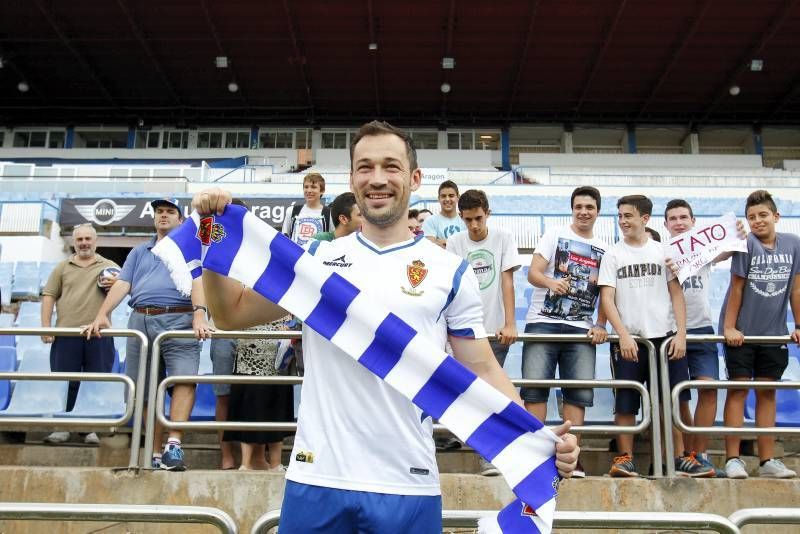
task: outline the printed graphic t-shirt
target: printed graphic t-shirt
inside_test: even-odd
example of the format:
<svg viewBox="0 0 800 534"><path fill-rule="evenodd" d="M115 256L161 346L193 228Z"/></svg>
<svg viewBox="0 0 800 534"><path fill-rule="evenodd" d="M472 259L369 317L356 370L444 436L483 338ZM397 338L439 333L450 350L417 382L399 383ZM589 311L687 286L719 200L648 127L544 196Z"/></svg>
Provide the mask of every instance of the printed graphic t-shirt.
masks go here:
<svg viewBox="0 0 800 534"><path fill-rule="evenodd" d="M569 295L555 295L545 288L534 288L529 309L526 318L526 323L561 323L588 329L593 325L593 315L597 305L599 292L598 278L601 264L607 245L598 238L587 239L577 235L569 226L547 230L535 248L534 254L538 254L549 262L544 274L557 280L568 278L570 282Z"/></svg>
<svg viewBox="0 0 800 534"><path fill-rule="evenodd" d="M466 231L455 234L447 240L447 250L467 260L476 276L480 288L484 314L484 327L488 334L495 334L505 323L505 314L503 305L502 286L502 272L518 269L521 265L513 236L506 231L499 229L490 229L486 238L479 242L472 241Z"/></svg>
<svg viewBox="0 0 800 534"><path fill-rule="evenodd" d="M324 231L323 223L322 208L314 209L304 205L298 214L294 219L294 223L292 226L292 211L287 209L282 228L282 233L289 236L291 240L300 245L303 245L317 234Z"/></svg>
<svg viewBox="0 0 800 534"><path fill-rule="evenodd" d="M459 232L465 231L466 227L462 219L458 216L451 218L444 217L440 213L427 218L423 224L423 232L426 237L433 237L446 240L451 236Z"/></svg>
<svg viewBox="0 0 800 534"><path fill-rule="evenodd" d="M735 327L745 335L783 336L788 334L786 315L795 276L800 272L800 237L792 234L777 233L775 249L767 249L752 233L747 236L748 253L736 252L731 261L731 273L746 279L741 306ZM729 292L722 306L719 331L723 330L725 310L728 302Z"/></svg>
<svg viewBox="0 0 800 534"><path fill-rule="evenodd" d="M600 268L599 285L615 287L615 302L623 324L631 335L644 337L649 339L663 337L676 330L668 286L668 282L675 277L665 264L665 255L661 244L649 238L645 245L638 247L632 247L621 240L610 248L604 256Z"/></svg>

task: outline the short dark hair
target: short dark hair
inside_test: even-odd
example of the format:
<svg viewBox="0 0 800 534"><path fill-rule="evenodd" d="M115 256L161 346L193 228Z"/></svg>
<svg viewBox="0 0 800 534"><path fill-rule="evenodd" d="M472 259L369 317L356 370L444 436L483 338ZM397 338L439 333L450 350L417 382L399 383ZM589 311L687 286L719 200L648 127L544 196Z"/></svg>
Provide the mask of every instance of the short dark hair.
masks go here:
<svg viewBox="0 0 800 534"><path fill-rule="evenodd" d="M657 242L661 242L661 237L659 233L655 230L649 227L645 227L645 231L649 234L652 239Z"/></svg>
<svg viewBox="0 0 800 534"><path fill-rule="evenodd" d="M433 215L432 211L426 208L424 209L419 210L418 215L423 213L427 213L431 215Z"/></svg>
<svg viewBox="0 0 800 534"><path fill-rule="evenodd" d="M627 195L618 199L616 206L618 208L622 205L630 205L637 209L640 215L651 215L653 205L651 200L647 197L643 195Z"/></svg>
<svg viewBox="0 0 800 534"><path fill-rule="evenodd" d="M470 209L483 208L487 214L489 211L489 205L487 197L483 191L475 189L471 189L464 192L463 194L459 196L458 205L459 212Z"/></svg>
<svg viewBox="0 0 800 534"><path fill-rule="evenodd" d="M575 189L572 193L571 198L571 208L574 207L574 203L575 197L580 196L588 196L594 199L596 203L597 210L600 211L601 207L601 195L598 189L594 187L590 186L580 186Z"/></svg>
<svg viewBox="0 0 800 534"><path fill-rule="evenodd" d="M368 136L391 135L395 135L400 138L404 142L411 173L418 168L416 149L410 135L403 130L395 127L384 121L374 120L361 126L355 136L351 141L350 148L351 171L353 166L353 157L355 147L361 139Z"/></svg>
<svg viewBox="0 0 800 534"><path fill-rule="evenodd" d="M667 218L667 214L671 209L680 208L684 208L688 209L691 218L695 218L694 217L693 211L690 205L686 200L682 199L672 199L667 203L664 214L665 221Z"/></svg>
<svg viewBox="0 0 800 534"><path fill-rule="evenodd" d="M334 227L338 227L340 223L339 216L343 215L350 220L353 207L356 203L355 197L352 192L346 192L339 195L331 202L329 206Z"/></svg>
<svg viewBox="0 0 800 534"><path fill-rule="evenodd" d="M778 213L777 207L771 194L765 190L756 190L747 197L746 203L745 214L746 214L750 207L761 204L765 205L774 213Z"/></svg>
<svg viewBox="0 0 800 534"><path fill-rule="evenodd" d="M459 193L458 187L455 182L454 182L450 180L445 180L438 186L437 195L440 194L443 189L448 188L455 190L457 197Z"/></svg>
<svg viewBox="0 0 800 534"><path fill-rule="evenodd" d="M417 218L419 214L419 210L413 208L408 210L408 218Z"/></svg>

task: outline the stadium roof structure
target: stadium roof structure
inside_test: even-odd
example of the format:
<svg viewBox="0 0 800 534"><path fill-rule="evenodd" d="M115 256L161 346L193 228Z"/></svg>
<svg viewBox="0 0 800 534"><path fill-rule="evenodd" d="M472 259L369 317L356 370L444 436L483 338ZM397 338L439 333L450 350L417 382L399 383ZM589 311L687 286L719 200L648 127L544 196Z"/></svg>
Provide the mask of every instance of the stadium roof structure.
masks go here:
<svg viewBox="0 0 800 534"><path fill-rule="evenodd" d="M530 122L800 124L800 0L549 0L349 1L313 0L7 0L0 2L0 124L137 122L185 124L352 124L378 116L402 124L438 126ZM453 58L453 69L443 68L444 58Z"/></svg>

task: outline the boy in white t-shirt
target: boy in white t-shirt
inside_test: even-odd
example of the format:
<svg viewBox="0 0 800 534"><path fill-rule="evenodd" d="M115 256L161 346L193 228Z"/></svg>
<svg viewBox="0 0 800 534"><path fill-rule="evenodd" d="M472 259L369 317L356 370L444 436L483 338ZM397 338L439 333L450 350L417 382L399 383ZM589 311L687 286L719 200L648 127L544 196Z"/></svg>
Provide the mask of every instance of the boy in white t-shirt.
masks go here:
<svg viewBox="0 0 800 534"><path fill-rule="evenodd" d="M671 336L675 336L667 350L670 388L689 377L686 355L686 308L681 286L665 263L665 255L661 245L649 238L645 228L652 212L652 202L644 195L628 195L617 200L618 222L624 238L606 251L600 269L599 280L602 309L621 340L611 346L612 373L615 379L632 380L644 383L649 381L649 365L647 351L644 347L639 347L633 336L649 339L655 345L657 357L660 346ZM678 476L707 477L714 476L714 468L702 466L692 455L682 456L684 448L682 434L672 427L675 450L675 468ZM619 426L633 425L640 406L640 393L630 389L619 389L615 395L615 423ZM638 477L633 459L633 434L622 434L617 437L618 450L622 454L615 458L609 473L613 477ZM689 390L681 393L682 401L690 398Z"/></svg>
<svg viewBox="0 0 800 534"><path fill-rule="evenodd" d="M333 226L329 208L323 205L321 199L322 195L325 191L325 181L323 176L317 173L310 173L304 177L303 186L303 191L305 202L302 206L295 205L291 211L287 213L284 219L281 232L299 245L303 245L319 233L328 232Z"/></svg>
<svg viewBox="0 0 800 534"><path fill-rule="evenodd" d="M510 345L516 341L517 335L515 320L515 303L513 273L521 266L515 241L512 235L506 231L498 228L489 229L487 222L490 212L488 200L483 191L473 189L465 192L458 199L458 210L468 230L450 236L447 241L447 250L467 260L478 280L483 310L483 324L487 333L496 335L497 340L490 341L490 346L500 366L504 364ZM498 470L481 458L481 473L486 476L493 476L499 474Z"/></svg>
<svg viewBox="0 0 800 534"><path fill-rule="evenodd" d="M597 323L592 320L597 307L599 292L598 279L599 269L607 244L594 235L593 229L601 208L601 194L595 187L581 186L573 191L571 197L572 223L568 226L548 229L538 243L531 260L528 279L534 288L526 320L525 332L529 334L557 335L562 334L587 336L589 342L564 343L525 342L523 346L522 378L537 380L555 378L557 367L560 379L575 380L591 380L595 378L596 358L595 345L607 341L606 322L603 312L599 310ZM586 407L593 406L593 390L589 388L563 388L563 418L583 426ZM541 420L546 420L549 388L524 388L521 393L527 410ZM580 462L573 476L586 476Z"/></svg>
<svg viewBox="0 0 800 534"><path fill-rule="evenodd" d="M438 190L438 199L440 206L440 212L425 219L422 228L425 237L444 248L449 237L466 229L464 223L457 213L457 205L459 198L459 193L457 185L452 180L446 180L439 185Z"/></svg>

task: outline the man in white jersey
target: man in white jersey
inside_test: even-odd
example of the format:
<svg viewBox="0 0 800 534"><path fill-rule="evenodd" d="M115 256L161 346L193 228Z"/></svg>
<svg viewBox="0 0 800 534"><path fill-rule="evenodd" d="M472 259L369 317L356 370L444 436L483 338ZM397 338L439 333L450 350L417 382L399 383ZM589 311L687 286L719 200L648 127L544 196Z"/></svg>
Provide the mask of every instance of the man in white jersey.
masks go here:
<svg viewBox="0 0 800 534"><path fill-rule="evenodd" d="M280 529L282 534L317 532L441 533L441 499L430 418L403 396L315 332L303 326L307 345L304 391L282 508ZM485 338L477 281L464 261L419 236L410 239L406 219L410 194L420 186L421 174L409 135L387 124L375 121L362 127L351 144L351 187L363 216L362 231L330 242L313 242L307 249L323 263L387 306L422 334L444 347L449 339L455 359L521 405L515 389L497 363ZM237 329L263 323L286 314L282 309L233 280L208 272L208 302L221 328ZM566 437L556 448L558 470L570 477L579 452L574 436L565 433L566 424L555 432ZM222 212L231 195L219 189L197 194L193 203L200 213Z"/></svg>
<svg viewBox="0 0 800 534"><path fill-rule="evenodd" d="M503 366L511 344L516 341L517 333L515 318L515 302L513 273L521 267L516 243L511 233L499 228L489 229L487 222L491 212L486 195L483 191L472 189L462 194L458 200L459 213L467 228L467 232L460 232L450 236L447 241L447 250L466 260L470 265L478 281L483 308L484 320L483 324L487 334L496 336L496 340L490 341L490 345L499 365ZM492 464L481 458L480 473L485 476L495 476L500 473Z"/></svg>

